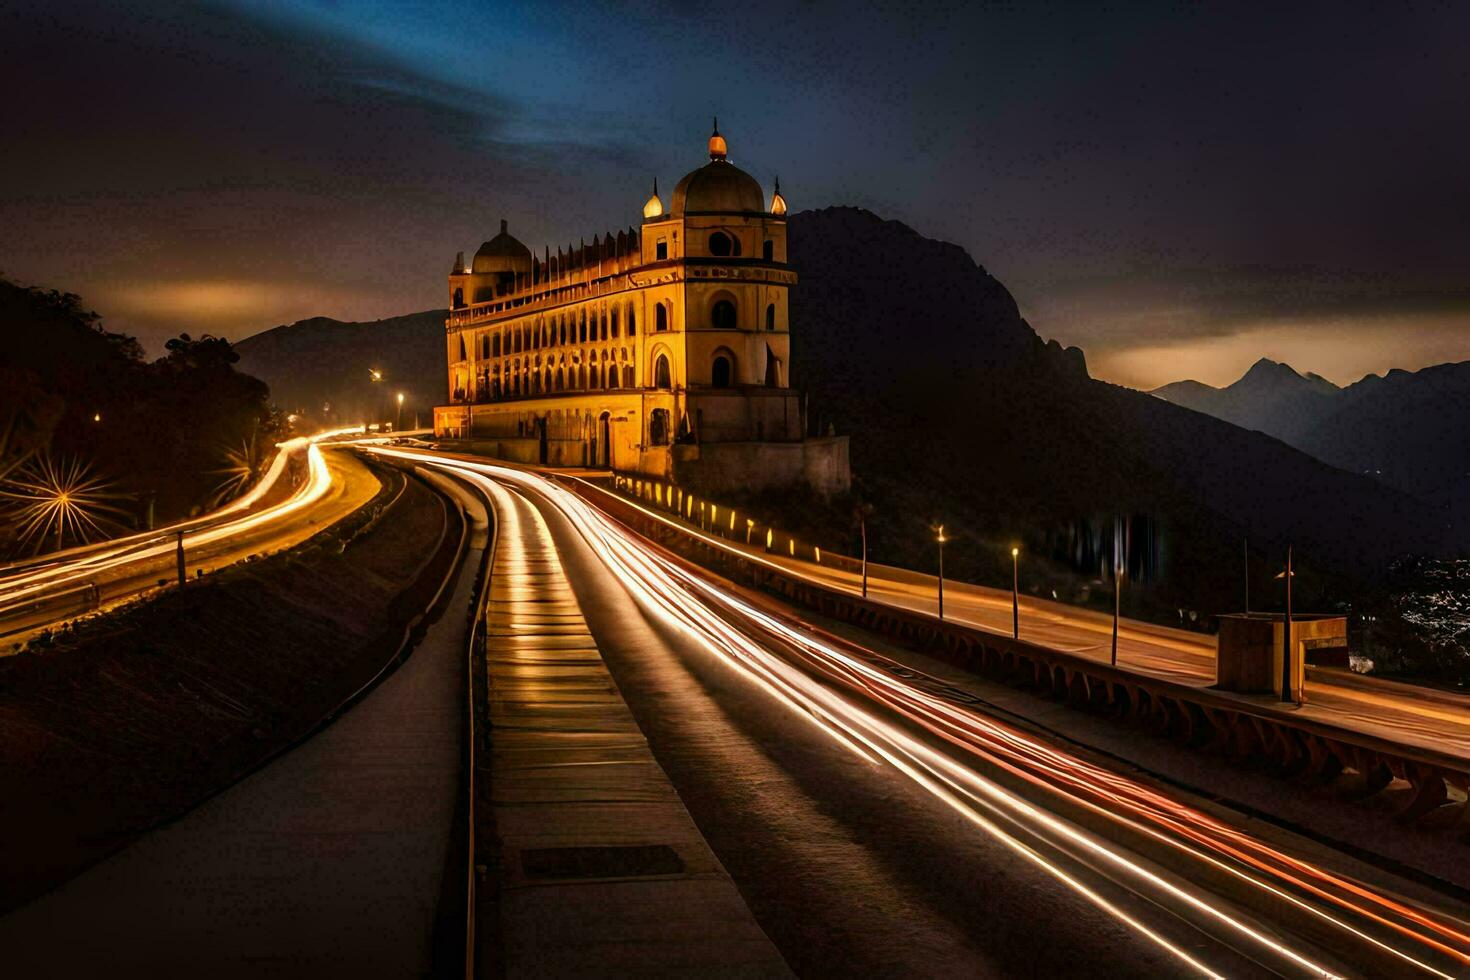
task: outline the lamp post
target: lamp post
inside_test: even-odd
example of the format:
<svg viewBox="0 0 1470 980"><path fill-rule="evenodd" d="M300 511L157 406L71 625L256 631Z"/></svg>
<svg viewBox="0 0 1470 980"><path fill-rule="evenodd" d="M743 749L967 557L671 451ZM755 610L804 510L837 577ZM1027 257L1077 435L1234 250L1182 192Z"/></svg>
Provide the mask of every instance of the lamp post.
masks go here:
<svg viewBox="0 0 1470 980"><path fill-rule="evenodd" d="M938 546L938 615L941 621L944 617L943 605L944 585L944 568L943 563L944 545L947 540L944 531L943 523L932 526L936 533L936 539ZM866 585L866 573L863 581Z"/></svg>
<svg viewBox="0 0 1470 980"><path fill-rule="evenodd" d="M177 532L176 555L176 560L178 581L180 586L184 585L186 581L186 571L184 541L184 533L182 530Z"/></svg>
<svg viewBox="0 0 1470 980"><path fill-rule="evenodd" d="M1013 638L1019 639L1019 611L1018 588L1018 563L1019 547L1013 547L1010 552L1013 559Z"/></svg>
<svg viewBox="0 0 1470 980"><path fill-rule="evenodd" d="M402 415L405 396L404 392L399 392L396 397L397 407L397 412L395 424L395 432L400 431L402 424Z"/></svg>
<svg viewBox="0 0 1470 980"><path fill-rule="evenodd" d="M1288 545L1285 570L1283 574L1285 579L1285 612L1283 624L1283 666L1281 696L1282 702L1290 702L1294 700L1292 689L1292 657L1293 653L1292 628L1292 547Z"/></svg>
<svg viewBox="0 0 1470 980"><path fill-rule="evenodd" d="M381 424L382 407L380 403L381 397L380 390L376 387L383 379L383 372L376 368L369 368L370 386L372 391L371 408L373 415L380 417L374 420ZM365 425L365 431L370 430L373 422L369 421Z"/></svg>

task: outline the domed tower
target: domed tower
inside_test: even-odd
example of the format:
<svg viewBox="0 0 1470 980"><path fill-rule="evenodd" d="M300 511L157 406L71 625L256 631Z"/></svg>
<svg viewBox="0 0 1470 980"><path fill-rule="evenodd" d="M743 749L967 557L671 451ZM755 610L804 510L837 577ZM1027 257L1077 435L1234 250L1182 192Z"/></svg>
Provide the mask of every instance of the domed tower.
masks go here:
<svg viewBox="0 0 1470 980"><path fill-rule="evenodd" d="M777 190L770 199L756 178L731 162L730 143L716 123L707 141L708 161L683 176L674 187L666 212L647 207L641 233L642 262L669 270L669 284L650 287L659 297L651 319L655 343L665 345L687 396L687 428L699 442L800 439L800 410L788 388L789 327L787 294L796 277L786 264L786 203ZM661 323L670 331L666 340L658 337Z"/></svg>

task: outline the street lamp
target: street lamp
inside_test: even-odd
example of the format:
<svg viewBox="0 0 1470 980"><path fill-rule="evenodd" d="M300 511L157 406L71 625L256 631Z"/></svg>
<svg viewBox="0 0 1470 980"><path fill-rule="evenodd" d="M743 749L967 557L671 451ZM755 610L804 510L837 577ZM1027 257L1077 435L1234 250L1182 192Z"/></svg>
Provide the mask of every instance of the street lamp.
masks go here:
<svg viewBox="0 0 1470 980"><path fill-rule="evenodd" d="M1010 552L1013 559L1013 638L1019 639L1019 612L1018 589L1018 563L1019 547L1013 547Z"/></svg>
<svg viewBox="0 0 1470 980"><path fill-rule="evenodd" d="M943 561L944 545L947 540L944 531L944 525L940 523L932 526L936 533L936 539L938 546L938 616L943 621L944 615L943 599L944 591L944 570ZM864 560L864 584L866 587L866 564ZM864 558L866 560L866 548Z"/></svg>
<svg viewBox="0 0 1470 980"><path fill-rule="evenodd" d="M400 431L402 426L402 414L405 397L404 392L399 392L396 397L397 407L397 413L395 425L395 432Z"/></svg>
<svg viewBox="0 0 1470 980"><path fill-rule="evenodd" d="M380 427L382 419L381 396L375 391L371 401L374 415L379 416L376 420ZM383 380L383 372L379 369L370 367L369 371L370 381L370 385L376 385ZM370 431L372 423L372 422L365 423L365 431Z"/></svg>
<svg viewBox="0 0 1470 980"><path fill-rule="evenodd" d="M1291 702L1295 700L1292 691L1292 657L1293 653L1292 632L1292 579L1294 575L1292 568L1292 546L1288 545L1285 570L1276 577L1285 579L1285 611L1283 625L1283 658L1281 696L1281 702Z"/></svg>

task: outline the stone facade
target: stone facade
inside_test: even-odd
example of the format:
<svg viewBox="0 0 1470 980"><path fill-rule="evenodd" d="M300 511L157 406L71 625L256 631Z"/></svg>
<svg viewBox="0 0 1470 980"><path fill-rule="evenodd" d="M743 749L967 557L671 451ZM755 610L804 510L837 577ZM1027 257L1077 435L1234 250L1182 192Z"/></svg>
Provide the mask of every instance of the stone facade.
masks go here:
<svg viewBox="0 0 1470 980"><path fill-rule="evenodd" d="M515 458L555 465L588 465L676 480L686 463L733 486L768 486L783 482L811 482L823 492L845 491L849 483L846 437L808 440L800 395L788 387L790 340L787 295L797 276L786 264L786 204L777 187L768 204L759 183L728 161L726 143L716 130L709 143L710 162L679 181L667 210L655 187L638 228L593 237L592 243L535 256L503 226L467 263L457 256L449 278L450 306L446 337L448 403L434 411L437 436L496 445Z"/></svg>

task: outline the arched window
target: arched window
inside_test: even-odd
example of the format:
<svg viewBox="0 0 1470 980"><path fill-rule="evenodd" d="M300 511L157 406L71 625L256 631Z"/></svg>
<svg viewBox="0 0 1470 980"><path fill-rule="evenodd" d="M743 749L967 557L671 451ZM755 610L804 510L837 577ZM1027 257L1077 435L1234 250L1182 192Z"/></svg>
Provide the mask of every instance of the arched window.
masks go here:
<svg viewBox="0 0 1470 980"><path fill-rule="evenodd" d="M726 299L721 299L714 303L711 312L711 325L717 329L736 329L736 309L734 303Z"/></svg>
<svg viewBox="0 0 1470 980"><path fill-rule="evenodd" d="M461 308L464 306L463 297L463 287L454 289L453 300L453 304L454 308Z"/></svg>
<svg viewBox="0 0 1470 980"><path fill-rule="evenodd" d="M563 368L559 367L558 366L555 377L555 387L557 391L562 391L565 387L565 373Z"/></svg>
<svg viewBox="0 0 1470 980"><path fill-rule="evenodd" d="M766 354L766 361L765 384L772 387L778 387L780 384L780 362L768 344Z"/></svg>
<svg viewBox="0 0 1470 980"><path fill-rule="evenodd" d="M766 309L765 324L766 331L774 331L776 326L776 309L774 304L769 304Z"/></svg>
<svg viewBox="0 0 1470 980"><path fill-rule="evenodd" d="M654 387L662 389L668 389L672 388L669 360L665 355L660 354L656 361L654 371Z"/></svg>
<svg viewBox="0 0 1470 980"><path fill-rule="evenodd" d="M491 341L492 356L496 357L500 356L501 340L500 335L498 332L492 336Z"/></svg>
<svg viewBox="0 0 1470 980"><path fill-rule="evenodd" d="M649 428L649 440L651 445L660 446L669 444L669 414L667 409L655 409L650 413Z"/></svg>
<svg viewBox="0 0 1470 980"><path fill-rule="evenodd" d="M615 364L606 365L607 387L611 389L615 389L619 388L619 373L617 365Z"/></svg>
<svg viewBox="0 0 1470 980"><path fill-rule="evenodd" d="M625 388L633 388L635 385L635 373L632 364L625 364L623 368L623 373L622 386Z"/></svg>
<svg viewBox="0 0 1470 980"><path fill-rule="evenodd" d="M586 364L582 364L579 368L578 372L579 378L579 388L586 390L588 386L588 374Z"/></svg>
<svg viewBox="0 0 1470 980"><path fill-rule="evenodd" d="M763 242L762 254L765 261L769 262L774 260L774 242L768 239Z"/></svg>
<svg viewBox="0 0 1470 980"><path fill-rule="evenodd" d="M601 324L600 339L604 341L609 340L609 319L608 312L604 310L601 316Z"/></svg>
<svg viewBox="0 0 1470 980"><path fill-rule="evenodd" d="M634 307L630 305L627 311L627 323L628 337L636 336L636 315Z"/></svg>
<svg viewBox="0 0 1470 980"><path fill-rule="evenodd" d="M565 315L558 318L559 343L563 345L567 342L567 328Z"/></svg>
<svg viewBox="0 0 1470 980"><path fill-rule="evenodd" d="M611 311L611 334L612 338L619 338L619 313L615 306Z"/></svg>
<svg viewBox="0 0 1470 980"><path fill-rule="evenodd" d="M731 255L734 247L734 240L724 232L716 231L708 238L708 246L710 254L722 257Z"/></svg>
<svg viewBox="0 0 1470 980"><path fill-rule="evenodd" d="M462 334L459 338L459 353L458 360L463 361L467 360L467 354L464 341Z"/></svg>
<svg viewBox="0 0 1470 980"><path fill-rule="evenodd" d="M668 330L668 316L667 307L661 303L655 306L655 332Z"/></svg>
<svg viewBox="0 0 1470 980"><path fill-rule="evenodd" d="M579 342L587 342L587 318L585 310L580 312L578 329L579 335Z"/></svg>
<svg viewBox="0 0 1470 980"><path fill-rule="evenodd" d="M722 352L716 354L712 362L711 377L712 386L720 388L731 387L733 378L733 363L730 355Z"/></svg>

